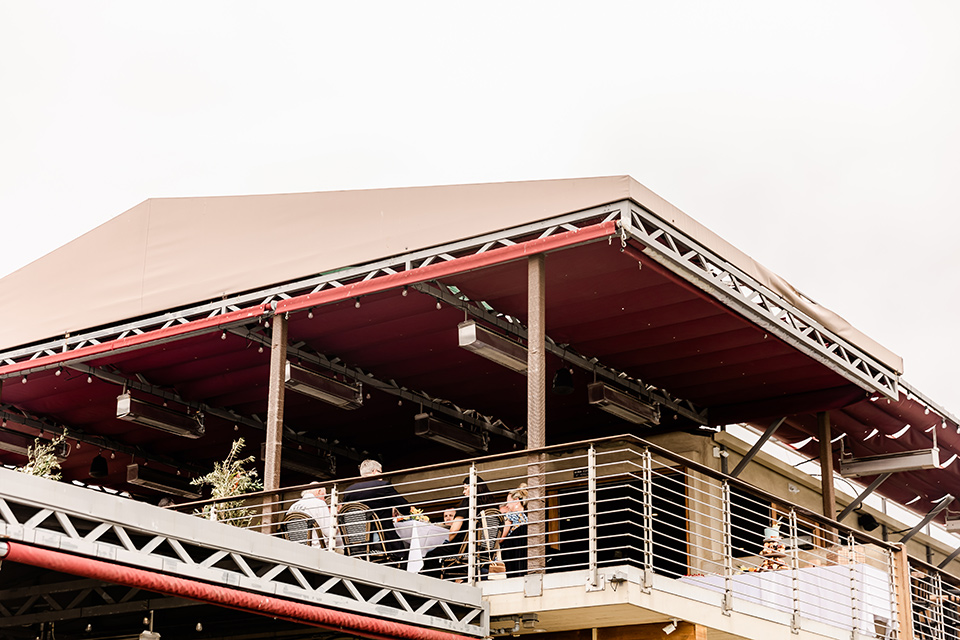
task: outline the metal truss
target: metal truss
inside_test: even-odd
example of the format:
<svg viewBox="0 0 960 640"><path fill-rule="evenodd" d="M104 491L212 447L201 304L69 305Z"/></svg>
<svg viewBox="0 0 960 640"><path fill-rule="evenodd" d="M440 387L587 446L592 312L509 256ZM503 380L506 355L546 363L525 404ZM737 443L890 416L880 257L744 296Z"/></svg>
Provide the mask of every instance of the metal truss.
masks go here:
<svg viewBox="0 0 960 640"><path fill-rule="evenodd" d="M739 311L756 323L867 390L878 392L893 400L899 398L898 375L854 345L829 330L744 272L645 209L631 202L625 206L620 220L625 242L627 238L634 238L644 246L644 253L668 269L725 304Z"/></svg>
<svg viewBox="0 0 960 640"><path fill-rule="evenodd" d="M408 271L468 256L482 254L494 249L579 229L604 221L616 219L620 214L621 203L594 208L472 238L330 272L229 297L225 299L182 308L178 310L150 316L94 330L85 331L36 344L17 348L0 353L0 363L10 365L78 350L85 346L100 344L205 318L210 318L307 294ZM23 375L23 371L1 375L0 378ZM40 369L56 367L52 365Z"/></svg>
<svg viewBox="0 0 960 640"><path fill-rule="evenodd" d="M20 586L0 591L0 629L46 622L93 618L99 616L196 606L203 603L184 599L160 596L144 592L137 588L121 586L90 579L82 579L32 586Z"/></svg>
<svg viewBox="0 0 960 640"><path fill-rule="evenodd" d="M559 345L547 337L545 347L547 351L568 363L588 371L595 372L598 378L602 378L637 394L642 398L657 403L670 410L701 425L708 425L706 410L695 406L692 402L676 398L664 390L644 383L622 372L605 366L595 358L588 358L569 346ZM414 289L438 299L449 305L454 306L523 340L527 340L527 329L515 318L496 312L490 304L483 301L472 301L458 291L438 282L439 288L428 284L414 285Z"/></svg>
<svg viewBox="0 0 960 640"><path fill-rule="evenodd" d="M83 347L237 311L398 273L412 271L433 264L484 253L493 249L551 236L606 221L619 220L624 238L636 238L643 246L646 254L681 277L841 374L866 388L896 400L899 392L897 374L846 340L832 332L748 275L634 202L625 200L606 205L468 239L282 284L206 303L19 348L0 353L0 362L10 365L77 350ZM21 375L26 371L0 375L0 378Z"/></svg>
<svg viewBox="0 0 960 640"><path fill-rule="evenodd" d="M418 626L481 637L489 634L489 614L477 587L454 584L295 543L216 522L0 468L0 539L7 539L145 570L368 616L390 619ZM35 615L35 605L43 601L47 610L83 604L77 595L69 602L38 593L25 596L14 608L6 602L0 613L0 626L27 624L26 615ZM113 604L133 596L124 591L112 594L93 584L81 584L76 593L99 589Z"/></svg>

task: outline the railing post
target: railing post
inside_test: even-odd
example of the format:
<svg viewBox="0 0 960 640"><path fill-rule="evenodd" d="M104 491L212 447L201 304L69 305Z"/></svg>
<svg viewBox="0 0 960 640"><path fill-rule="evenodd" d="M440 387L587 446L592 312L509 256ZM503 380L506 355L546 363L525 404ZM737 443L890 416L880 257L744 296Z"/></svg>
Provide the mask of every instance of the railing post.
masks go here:
<svg viewBox="0 0 960 640"><path fill-rule="evenodd" d="M468 571L467 580L468 584L474 584L476 577L476 529L477 507L477 472L475 464L471 464L469 472L468 524L468 547L467 551L468 559Z"/></svg>
<svg viewBox="0 0 960 640"><path fill-rule="evenodd" d="M331 487L330 494L330 502L329 504L330 518L327 534L327 549L331 551L336 551L337 512L339 507L338 502L338 496L337 485L335 484Z"/></svg>
<svg viewBox="0 0 960 640"><path fill-rule="evenodd" d="M800 619L800 596L799 573L799 528L795 508L791 507L789 514L789 537L793 542L790 550L791 566L792 600L792 608L791 631L795 634L799 634L801 622Z"/></svg>
<svg viewBox="0 0 960 640"><path fill-rule="evenodd" d="M936 638L946 638L944 596L942 579L939 573L935 573L932 588L934 592L931 596L930 600L936 603L934 610L934 619L936 627Z"/></svg>
<svg viewBox="0 0 960 640"><path fill-rule="evenodd" d="M653 502L652 457L649 448L644 448L642 455L643 517L643 541L644 563L644 590L648 592L652 584L651 575L653 571Z"/></svg>
<svg viewBox="0 0 960 640"><path fill-rule="evenodd" d="M856 638L858 634L860 625L859 604L859 591L857 585L857 561L856 542L851 532L847 535L848 557L850 584L851 627L852 637Z"/></svg>
<svg viewBox="0 0 960 640"><path fill-rule="evenodd" d="M732 597L733 551L731 505L731 493L729 481L723 480L721 487L723 533L724 579L724 592L722 610L723 615L729 615L732 608Z"/></svg>
<svg viewBox="0 0 960 640"><path fill-rule="evenodd" d="M597 484L596 451L593 445L588 448L587 463L588 485L588 528L589 584L593 587L597 587L599 578L598 573L597 514Z"/></svg>

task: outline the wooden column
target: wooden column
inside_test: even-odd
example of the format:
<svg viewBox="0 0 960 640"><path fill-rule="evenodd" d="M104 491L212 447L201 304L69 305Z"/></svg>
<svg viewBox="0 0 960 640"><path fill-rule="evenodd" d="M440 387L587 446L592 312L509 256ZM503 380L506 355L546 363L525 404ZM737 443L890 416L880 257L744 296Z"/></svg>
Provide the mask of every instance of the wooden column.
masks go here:
<svg viewBox="0 0 960 640"><path fill-rule="evenodd" d="M897 607L897 615L899 623L899 638L910 639L914 638L910 568L905 545L898 545L893 552L893 581Z"/></svg>
<svg viewBox="0 0 960 640"><path fill-rule="evenodd" d="M832 435L830 417L828 412L817 412L818 435L820 450L821 482L822 504L823 513L827 518L835 519L837 515L834 484L833 480L834 470L832 451ZM825 540L834 544L837 540L836 531L828 528L824 533Z"/></svg>
<svg viewBox="0 0 960 640"><path fill-rule="evenodd" d="M537 449L545 446L546 363L545 340L545 261L542 253L528 258L528 328L527 403L527 449ZM545 495L543 462L541 454L531 454L528 458L528 567L530 573L542 573L545 566Z"/></svg>
<svg viewBox="0 0 960 640"><path fill-rule="evenodd" d="M280 471L285 389L284 382L287 353L287 320L282 314L272 317L271 352L269 377L264 476L264 489L268 491L280 488ZM276 503L279 496L272 494L264 497L263 522L268 530L275 520L274 515L275 508L271 506Z"/></svg>

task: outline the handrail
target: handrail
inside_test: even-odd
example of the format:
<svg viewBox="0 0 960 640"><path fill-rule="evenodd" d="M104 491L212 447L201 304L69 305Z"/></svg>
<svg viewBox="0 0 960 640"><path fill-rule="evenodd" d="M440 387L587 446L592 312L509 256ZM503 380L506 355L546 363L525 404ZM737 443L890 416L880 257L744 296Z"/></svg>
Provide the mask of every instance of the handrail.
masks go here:
<svg viewBox="0 0 960 640"><path fill-rule="evenodd" d="M854 535L857 540L892 550L897 548L896 544L875 537L836 520L763 490L740 479L684 457L656 444L631 434L623 434L595 439L574 442L463 459L452 462L440 463L385 472L378 476L384 479L402 475L419 474L454 467L459 467L534 454L548 454L553 452L590 447L612 442L629 442L648 449L656 455L674 462L686 468L719 481L727 481L733 486L743 489L764 499L781 503L794 508L805 517L844 533ZM243 494L244 499L268 498L278 493L285 493L323 486L347 484L362 480L361 475L346 478L286 487ZM202 507L206 505L235 501L237 497L210 499L177 504L170 507L179 510Z"/></svg>

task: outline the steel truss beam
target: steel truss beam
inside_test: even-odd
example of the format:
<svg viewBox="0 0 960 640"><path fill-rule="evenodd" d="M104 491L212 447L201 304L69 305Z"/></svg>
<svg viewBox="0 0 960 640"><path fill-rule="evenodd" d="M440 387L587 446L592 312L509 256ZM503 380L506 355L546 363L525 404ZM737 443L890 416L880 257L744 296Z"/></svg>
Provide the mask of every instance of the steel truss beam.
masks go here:
<svg viewBox="0 0 960 640"><path fill-rule="evenodd" d="M371 374L358 367L349 367L340 363L338 358L331 359L324 355L303 349L303 343L288 346L288 357L293 357L362 383L365 386L423 406L424 408L447 415L464 423L489 432L521 443L525 442L521 431L516 432L508 428L499 420L484 416L473 410L460 408L448 401L432 397L421 391L414 391L401 386L394 381L387 382L378 379ZM230 330L233 334L269 347L270 339L261 333L243 327Z"/></svg>
<svg viewBox="0 0 960 640"><path fill-rule="evenodd" d="M431 264L484 253L490 250L582 228L596 223L619 219L624 239L634 238L642 244L644 253L684 279L864 388L897 401L899 393L897 374L844 339L830 331L740 270L632 201L621 201L547 220L332 272L239 295L223 300L185 308L0 353L0 363L20 366L0 375L0 379L58 366L54 364L29 367L29 361L45 356L67 353L91 344L98 344L154 330L269 304L299 296L425 267Z"/></svg>
<svg viewBox="0 0 960 640"><path fill-rule="evenodd" d="M303 295L374 279L382 276L411 271L434 264L485 253L499 247L506 247L534 239L540 239L586 227L601 221L613 220L620 216L620 202L569 214L548 220L499 231L460 241L331 272L238 295L222 300L188 307L94 330L86 331L0 353L0 362L9 365L28 362L44 356L68 353L92 344L100 344L130 336L265 305ZM0 378L23 375L32 371L55 368L57 364L34 367L16 367L16 371L0 374Z"/></svg>
<svg viewBox="0 0 960 640"><path fill-rule="evenodd" d="M383 617L419 626L482 637L489 634L489 617L478 587L454 584L287 541L200 518L0 468L0 538L199 581L368 616ZM26 613L43 594L28 595L15 610L5 603L6 611L0 611L3 626L25 623L16 618Z"/></svg>
<svg viewBox="0 0 960 640"><path fill-rule="evenodd" d="M0 591L0 610L0 629L44 622L56 622L135 612L177 608L201 605L202 603L186 599L157 596L132 587L119 586L96 580L87 579L25 587L17 587Z"/></svg>
<svg viewBox="0 0 960 640"><path fill-rule="evenodd" d="M621 372L605 366L595 358L588 358L580 354L573 348L559 345L548 336L545 342L546 350L564 361L587 371L596 372L598 378L602 378L636 393L642 398L654 402L702 425L708 424L706 410L698 408L691 402L675 398L665 390L644 383ZM428 284L419 284L412 287L420 292L438 299L523 340L527 340L527 329L517 319L498 312L486 302L469 300L464 294L453 292L450 287L438 282L439 287Z"/></svg>
<svg viewBox="0 0 960 640"><path fill-rule="evenodd" d="M642 244L644 253L671 271L728 306L733 308L790 344L867 390L878 392L893 400L899 399L898 374L851 343L827 329L756 280L640 206L631 203L624 209L621 221L624 239L633 238Z"/></svg>

